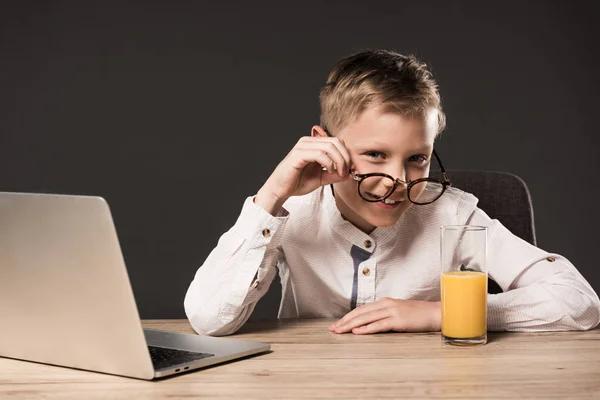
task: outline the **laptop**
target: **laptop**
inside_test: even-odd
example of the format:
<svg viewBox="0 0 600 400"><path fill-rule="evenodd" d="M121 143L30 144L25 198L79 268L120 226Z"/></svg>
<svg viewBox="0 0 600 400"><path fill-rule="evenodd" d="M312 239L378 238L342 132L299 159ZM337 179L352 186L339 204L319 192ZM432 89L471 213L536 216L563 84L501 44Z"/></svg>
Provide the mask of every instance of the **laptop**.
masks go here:
<svg viewBox="0 0 600 400"><path fill-rule="evenodd" d="M0 192L0 356L10 358L149 380L177 374L268 351L270 344L227 338L208 337L191 334L182 334L142 328L136 304L109 207L102 197L46 194Z"/></svg>

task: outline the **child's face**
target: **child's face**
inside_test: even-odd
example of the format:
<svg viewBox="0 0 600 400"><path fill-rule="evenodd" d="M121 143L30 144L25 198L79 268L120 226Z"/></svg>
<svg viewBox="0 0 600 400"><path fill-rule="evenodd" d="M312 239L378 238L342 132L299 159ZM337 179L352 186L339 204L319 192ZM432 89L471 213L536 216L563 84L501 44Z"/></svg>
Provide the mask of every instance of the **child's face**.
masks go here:
<svg viewBox="0 0 600 400"><path fill-rule="evenodd" d="M376 106L366 110L353 122L346 126L334 135L344 141L352 159L353 169L360 174L377 172L387 174L404 181L410 181L428 176L431 162L434 141L437 131L437 113L434 109L424 118L409 118L390 112L386 112ZM376 227L393 225L407 209L413 205L408 199L406 185L401 184L389 198L398 201L393 205L388 205L381 202L371 203L361 198L357 189L357 181L349 180L334 185L337 205L343 217L368 234ZM411 192L411 197L416 198L416 194Z"/></svg>

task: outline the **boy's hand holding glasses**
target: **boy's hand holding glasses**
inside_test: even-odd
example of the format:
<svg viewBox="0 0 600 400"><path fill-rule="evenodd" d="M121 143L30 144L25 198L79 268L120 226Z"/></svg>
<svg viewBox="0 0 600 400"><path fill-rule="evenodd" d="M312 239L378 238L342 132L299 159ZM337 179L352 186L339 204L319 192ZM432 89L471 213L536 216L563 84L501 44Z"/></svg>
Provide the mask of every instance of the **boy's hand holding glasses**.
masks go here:
<svg viewBox="0 0 600 400"><path fill-rule="evenodd" d="M287 155L279 164L256 195L254 201L272 215L276 215L287 199L293 196L300 196L311 192L321 186L344 181L351 178L349 171L351 159L343 140L333 137L328 137L323 133L323 137L302 137ZM322 130L319 126L312 129Z"/></svg>

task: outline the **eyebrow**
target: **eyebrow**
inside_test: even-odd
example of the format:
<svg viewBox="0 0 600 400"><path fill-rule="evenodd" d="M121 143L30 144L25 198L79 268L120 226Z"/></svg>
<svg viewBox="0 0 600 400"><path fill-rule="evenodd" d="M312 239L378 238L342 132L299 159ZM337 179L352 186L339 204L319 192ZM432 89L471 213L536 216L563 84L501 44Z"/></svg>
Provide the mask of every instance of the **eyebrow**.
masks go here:
<svg viewBox="0 0 600 400"><path fill-rule="evenodd" d="M356 146L357 149L362 150L373 150L385 152L389 152L389 145L381 142L374 142L370 143L361 143ZM408 153L419 154L427 154L432 153L434 147L427 144L423 144L423 145L412 150Z"/></svg>

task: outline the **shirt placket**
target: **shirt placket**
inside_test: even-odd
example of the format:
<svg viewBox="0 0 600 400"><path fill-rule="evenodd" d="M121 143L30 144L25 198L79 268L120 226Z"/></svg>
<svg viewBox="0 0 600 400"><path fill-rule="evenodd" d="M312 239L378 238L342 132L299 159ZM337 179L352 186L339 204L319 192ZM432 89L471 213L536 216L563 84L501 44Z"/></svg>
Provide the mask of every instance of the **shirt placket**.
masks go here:
<svg viewBox="0 0 600 400"><path fill-rule="evenodd" d="M377 265L377 257L372 254L369 258L361 262L358 267L357 280L357 290L356 307L373 302L375 299L375 280ZM364 249L372 253L375 249L375 242L371 237L362 244Z"/></svg>

